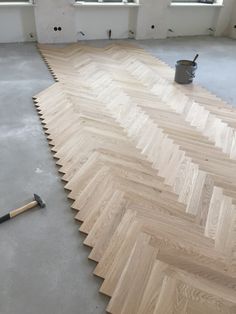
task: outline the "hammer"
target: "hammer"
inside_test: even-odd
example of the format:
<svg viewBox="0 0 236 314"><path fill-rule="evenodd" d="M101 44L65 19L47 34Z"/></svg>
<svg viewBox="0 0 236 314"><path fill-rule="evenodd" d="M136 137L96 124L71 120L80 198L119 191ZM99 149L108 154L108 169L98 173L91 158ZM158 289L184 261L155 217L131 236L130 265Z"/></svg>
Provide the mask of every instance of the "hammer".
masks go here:
<svg viewBox="0 0 236 314"><path fill-rule="evenodd" d="M1 217L0 218L0 224L17 216L18 215L35 207L38 206L41 208L43 208L45 207L45 203L43 201L38 195L34 194L34 201L31 202L27 204L22 207L15 209L11 211L7 214Z"/></svg>

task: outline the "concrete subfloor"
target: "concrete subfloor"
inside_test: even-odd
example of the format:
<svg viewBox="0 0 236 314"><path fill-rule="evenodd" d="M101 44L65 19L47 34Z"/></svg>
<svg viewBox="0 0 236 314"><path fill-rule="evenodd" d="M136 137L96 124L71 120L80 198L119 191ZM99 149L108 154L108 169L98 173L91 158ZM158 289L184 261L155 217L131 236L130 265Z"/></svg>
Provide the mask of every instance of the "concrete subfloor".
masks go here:
<svg viewBox="0 0 236 314"><path fill-rule="evenodd" d="M235 86L236 78L236 40L225 38L220 38L204 36L195 37L172 38L161 40L151 40L139 41L140 46L146 49L154 55L164 61L172 67L174 67L177 60L183 59L192 60L198 52L199 56L197 61L198 67L196 74L195 83L204 87L230 104L236 106L236 90Z"/></svg>
<svg viewBox="0 0 236 314"><path fill-rule="evenodd" d="M78 226L73 219L74 213L70 209L70 203L67 199L51 153L31 97L52 84L53 80L33 43L28 44L0 44L0 166L0 214L4 214L9 209L21 205L26 201L30 201L32 193L37 193L43 197L47 204L47 209L35 209L15 219L0 225L0 314L97 314L104 313L108 299L98 293L101 280L91 275L95 265L87 259L89 251L83 244L83 236L78 233ZM236 41L224 38L195 37L162 40L138 41L140 45L173 66L178 59L193 57L196 52L200 53L199 64L196 81L230 103L236 105L236 91L235 87L236 75ZM107 41L95 42L89 44L99 45Z"/></svg>
<svg viewBox="0 0 236 314"><path fill-rule="evenodd" d="M0 166L0 214L4 213L9 209L22 205L26 201L30 201L33 193L37 193L43 197L47 205L45 209L35 209L10 221L0 225L0 314L81 314L104 313L107 302L107 299L97 292L102 281L92 275L95 264L87 259L89 251L82 243L83 237L78 231L78 225L74 220L74 214L65 193L39 119L31 97L52 84L53 80L46 66L42 60L34 44L5 44L0 46Z"/></svg>

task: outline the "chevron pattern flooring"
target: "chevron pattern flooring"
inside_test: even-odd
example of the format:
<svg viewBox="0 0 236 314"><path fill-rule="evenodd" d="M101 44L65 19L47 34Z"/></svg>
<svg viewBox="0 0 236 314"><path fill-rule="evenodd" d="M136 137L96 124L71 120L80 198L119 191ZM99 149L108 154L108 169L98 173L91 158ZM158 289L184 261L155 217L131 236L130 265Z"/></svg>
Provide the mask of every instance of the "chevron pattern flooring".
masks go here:
<svg viewBox="0 0 236 314"><path fill-rule="evenodd" d="M92 248L89 258L97 262L94 274L104 279L100 291L111 297L106 311L115 314L219 314L236 314L236 110L201 87L193 85L184 87L173 83L173 71L165 64L138 47L122 42L99 48L79 44L69 45L62 48L40 44L39 49L56 82L50 87L33 98L52 150L67 190L69 198L73 200L72 208L76 210L75 219L81 222L80 231L87 235L84 244Z"/></svg>

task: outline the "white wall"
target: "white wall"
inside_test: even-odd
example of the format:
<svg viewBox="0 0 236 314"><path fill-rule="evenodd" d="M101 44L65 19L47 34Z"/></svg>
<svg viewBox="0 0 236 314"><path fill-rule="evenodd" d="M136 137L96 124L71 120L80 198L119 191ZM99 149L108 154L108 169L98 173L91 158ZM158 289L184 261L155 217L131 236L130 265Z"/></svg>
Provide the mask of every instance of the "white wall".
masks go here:
<svg viewBox="0 0 236 314"><path fill-rule="evenodd" d="M216 27L215 35L218 36L225 36L229 35L230 29L230 20L232 13L233 8L235 3L235 0L224 0L224 5L219 11L219 15L217 20Z"/></svg>
<svg viewBox="0 0 236 314"><path fill-rule="evenodd" d="M215 30L220 10L223 8L215 7L170 7L170 0L140 0L141 6L139 9L137 20L137 39L156 38L162 38L180 36L209 35L209 34L215 34L208 30L211 28ZM151 25L155 25L155 29L151 29ZM174 30L170 33L169 29ZM232 0L224 0L227 1L234 1Z"/></svg>
<svg viewBox="0 0 236 314"><path fill-rule="evenodd" d="M236 3L235 1L234 6L232 13L230 25L229 32L230 37L236 39Z"/></svg>
<svg viewBox="0 0 236 314"><path fill-rule="evenodd" d="M76 42L75 16L75 8L70 4L74 1L62 0L37 0L35 8L35 17L36 25L38 40L41 43L61 43ZM54 27L61 27L62 31L54 32Z"/></svg>
<svg viewBox="0 0 236 314"><path fill-rule="evenodd" d="M218 15L220 8L202 7L188 8L190 7L169 7L167 13L168 25L168 29L172 29L174 33L170 32L166 33L168 37L177 36L184 36L205 35L212 35L215 33L211 31L210 32L210 28L214 30L217 22Z"/></svg>
<svg viewBox="0 0 236 314"><path fill-rule="evenodd" d="M136 30L136 39L157 38L166 38L168 26L167 18L168 8L168 1L158 0L160 1L154 0L140 0L140 6L137 13ZM154 25L155 29L151 29L152 25Z"/></svg>
<svg viewBox="0 0 236 314"><path fill-rule="evenodd" d="M77 38L77 40L94 39L108 39L108 30L111 29L112 31L112 38L116 39L119 38L128 38L130 28L134 31L134 27L130 25L131 15L132 14L131 10L137 10L133 8L121 7L115 7L117 8L107 7L103 8L99 7L76 7L75 10L76 11L75 15ZM82 36L80 33L81 30L86 36Z"/></svg>
<svg viewBox="0 0 236 314"><path fill-rule="evenodd" d="M236 30L231 26L236 24L236 0L224 0L224 8L202 7L169 7L170 0L140 0L140 8L115 7L73 7L74 0L36 0L36 7L4 7L0 6L0 42L17 42L31 40L35 39L30 37L30 33L35 33L35 22L37 33L38 41L42 43L64 43L87 39L104 39L108 38L107 30L112 29L112 38L127 38L130 30L134 31L136 39L163 38L177 36L202 35L207 35L212 33L207 29L211 28L215 30L215 35L218 36L230 34L232 37L236 37ZM54 31L54 26L62 28L62 31ZM80 30L85 33L84 37L80 34ZM174 32L169 32L170 28ZM154 28L150 28L153 24ZM231 14L232 18L230 23Z"/></svg>
<svg viewBox="0 0 236 314"><path fill-rule="evenodd" d="M74 0L37 0L37 4L35 8L35 14L38 37L39 42L44 43L53 43L74 42L79 40L92 39L107 39L108 35L107 30L112 29L112 38L127 38L130 27L130 22L132 19L132 13L129 8L123 7L117 7L113 8L109 7L102 8L98 7L78 7L73 6ZM54 26L62 26L62 32L54 32ZM80 35L80 30L86 35L84 36Z"/></svg>
<svg viewBox="0 0 236 314"><path fill-rule="evenodd" d="M0 42L3 43L18 42L31 41L35 41L36 31L34 17L34 11L33 7L18 7L0 6ZM34 37L31 37L31 33L32 35Z"/></svg>

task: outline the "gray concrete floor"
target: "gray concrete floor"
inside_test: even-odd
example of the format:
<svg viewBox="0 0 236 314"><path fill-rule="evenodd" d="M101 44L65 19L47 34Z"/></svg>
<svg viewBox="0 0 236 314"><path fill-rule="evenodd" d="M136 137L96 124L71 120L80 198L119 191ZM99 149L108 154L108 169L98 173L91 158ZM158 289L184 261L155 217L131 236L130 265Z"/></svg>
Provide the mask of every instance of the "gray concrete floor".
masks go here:
<svg viewBox="0 0 236 314"><path fill-rule="evenodd" d="M9 44L0 46L0 166L0 214L4 213L9 209L21 205L26 201L29 201L33 193L37 193L43 197L47 204L47 208L42 210L36 209L5 223L0 225L0 314L81 314L104 313L107 299L98 293L101 281L92 275L94 264L87 259L89 250L82 245L83 237L78 232L78 226L73 219L74 215L66 196L52 156L31 97L54 83L34 44Z"/></svg>
<svg viewBox="0 0 236 314"><path fill-rule="evenodd" d="M207 37L200 36L198 37L172 38L163 40L151 40L139 41L139 44L150 52L155 56L163 60L172 67L174 67L177 60L184 59L192 60L197 53L199 53L198 65L198 69L196 73L195 83L199 84L226 101L232 105L236 106L236 40L225 38Z"/></svg>
<svg viewBox="0 0 236 314"><path fill-rule="evenodd" d="M40 57L34 44L0 44L0 163L1 167L0 176L0 214L29 200L31 196L35 192L43 196L47 204L47 208L42 210L35 209L0 226L0 314L99 314L105 312L107 299L98 293L101 281L92 275L94 264L88 261L87 257L89 250L83 246L83 236L78 233L78 226L73 219L74 215L70 208L70 203L67 199L58 173L31 97L53 83L52 79L46 67ZM222 38L196 37L161 40L139 41L140 45L173 66L178 59L193 57L196 52L200 53L199 64L196 81L230 103L236 105L236 42L230 39ZM103 45L105 41L89 43L96 45Z"/></svg>

